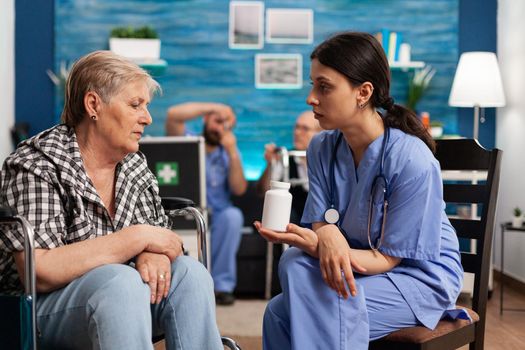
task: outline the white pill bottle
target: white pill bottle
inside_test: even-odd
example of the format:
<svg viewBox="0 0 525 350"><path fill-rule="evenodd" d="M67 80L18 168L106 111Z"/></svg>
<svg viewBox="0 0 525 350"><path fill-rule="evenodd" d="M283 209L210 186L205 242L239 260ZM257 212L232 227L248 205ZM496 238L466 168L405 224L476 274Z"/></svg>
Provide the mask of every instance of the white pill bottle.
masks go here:
<svg viewBox="0 0 525 350"><path fill-rule="evenodd" d="M290 221L291 208L292 202L292 194L288 191L290 188L290 183L275 181L271 181L269 190L265 194L262 218L262 227L279 232L286 232L286 227Z"/></svg>

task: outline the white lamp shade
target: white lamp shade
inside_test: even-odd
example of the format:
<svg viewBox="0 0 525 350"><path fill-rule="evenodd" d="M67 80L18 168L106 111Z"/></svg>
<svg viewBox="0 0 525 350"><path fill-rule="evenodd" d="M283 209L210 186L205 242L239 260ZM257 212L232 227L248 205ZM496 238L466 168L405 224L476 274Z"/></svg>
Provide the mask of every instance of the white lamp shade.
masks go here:
<svg viewBox="0 0 525 350"><path fill-rule="evenodd" d="M500 107L505 105L505 98L499 69L497 59L495 54L491 52L468 52L461 55L455 75L449 99L449 105L459 107L472 107L476 106L483 107Z"/></svg>

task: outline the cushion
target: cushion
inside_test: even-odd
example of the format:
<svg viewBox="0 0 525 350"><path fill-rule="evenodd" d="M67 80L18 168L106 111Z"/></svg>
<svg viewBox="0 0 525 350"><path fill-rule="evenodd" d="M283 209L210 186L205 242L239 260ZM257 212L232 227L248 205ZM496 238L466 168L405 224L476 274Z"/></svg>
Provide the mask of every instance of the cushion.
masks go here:
<svg viewBox="0 0 525 350"><path fill-rule="evenodd" d="M461 319L451 320L445 319L440 321L434 330L431 330L423 326L412 327L398 330L381 339L386 341L400 343L413 343L420 344L442 336L464 327L465 327L472 323L468 320ZM474 311L468 308L463 308L468 312L474 323L479 321L479 315Z"/></svg>

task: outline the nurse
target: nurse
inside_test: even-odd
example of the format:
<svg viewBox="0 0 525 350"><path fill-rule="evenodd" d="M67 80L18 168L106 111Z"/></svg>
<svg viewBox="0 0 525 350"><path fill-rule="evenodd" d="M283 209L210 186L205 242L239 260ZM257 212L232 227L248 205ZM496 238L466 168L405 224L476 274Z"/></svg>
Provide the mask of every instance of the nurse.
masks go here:
<svg viewBox="0 0 525 350"><path fill-rule="evenodd" d="M382 47L374 37L366 33L346 32L334 36L319 45L311 55L311 74L312 88L307 100L324 131L314 137L307 151L308 176L310 188L302 220L311 229L289 224L284 234L262 228L258 221L254 225L268 241L286 243L292 246L283 254L279 266L279 275L283 292L269 302L264 316L263 345L267 350L304 349L367 349L369 342L402 328L420 325L433 329L448 310L454 309L461 287L463 273L456 234L445 214L439 163L433 155L435 144L414 113L395 103L390 95L390 70Z"/></svg>

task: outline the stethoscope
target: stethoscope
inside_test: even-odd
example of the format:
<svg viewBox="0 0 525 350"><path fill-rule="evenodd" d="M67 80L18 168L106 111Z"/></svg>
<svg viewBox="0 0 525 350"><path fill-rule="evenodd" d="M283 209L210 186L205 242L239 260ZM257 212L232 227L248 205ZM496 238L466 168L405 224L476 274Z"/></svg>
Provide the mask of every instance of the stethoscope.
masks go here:
<svg viewBox="0 0 525 350"><path fill-rule="evenodd" d="M370 195L370 200L368 213L367 232L369 246L373 250L378 250L382 244L385 228L387 208L388 206L389 193L388 182L384 173L384 163L386 146L388 142L390 134L389 128L385 127L384 137L382 143L380 162L379 173L373 179ZM335 167L337 159L337 151L343 137L343 133L339 133L332 152L329 171L330 183L330 199L332 202L329 208L325 211L324 216L325 221L329 224L336 224L339 228L340 215L337 209L335 191ZM382 216L381 230L379 243L375 246L371 240L371 232L374 196L377 191L377 187L381 189L383 197ZM384 185L381 187L381 183Z"/></svg>

